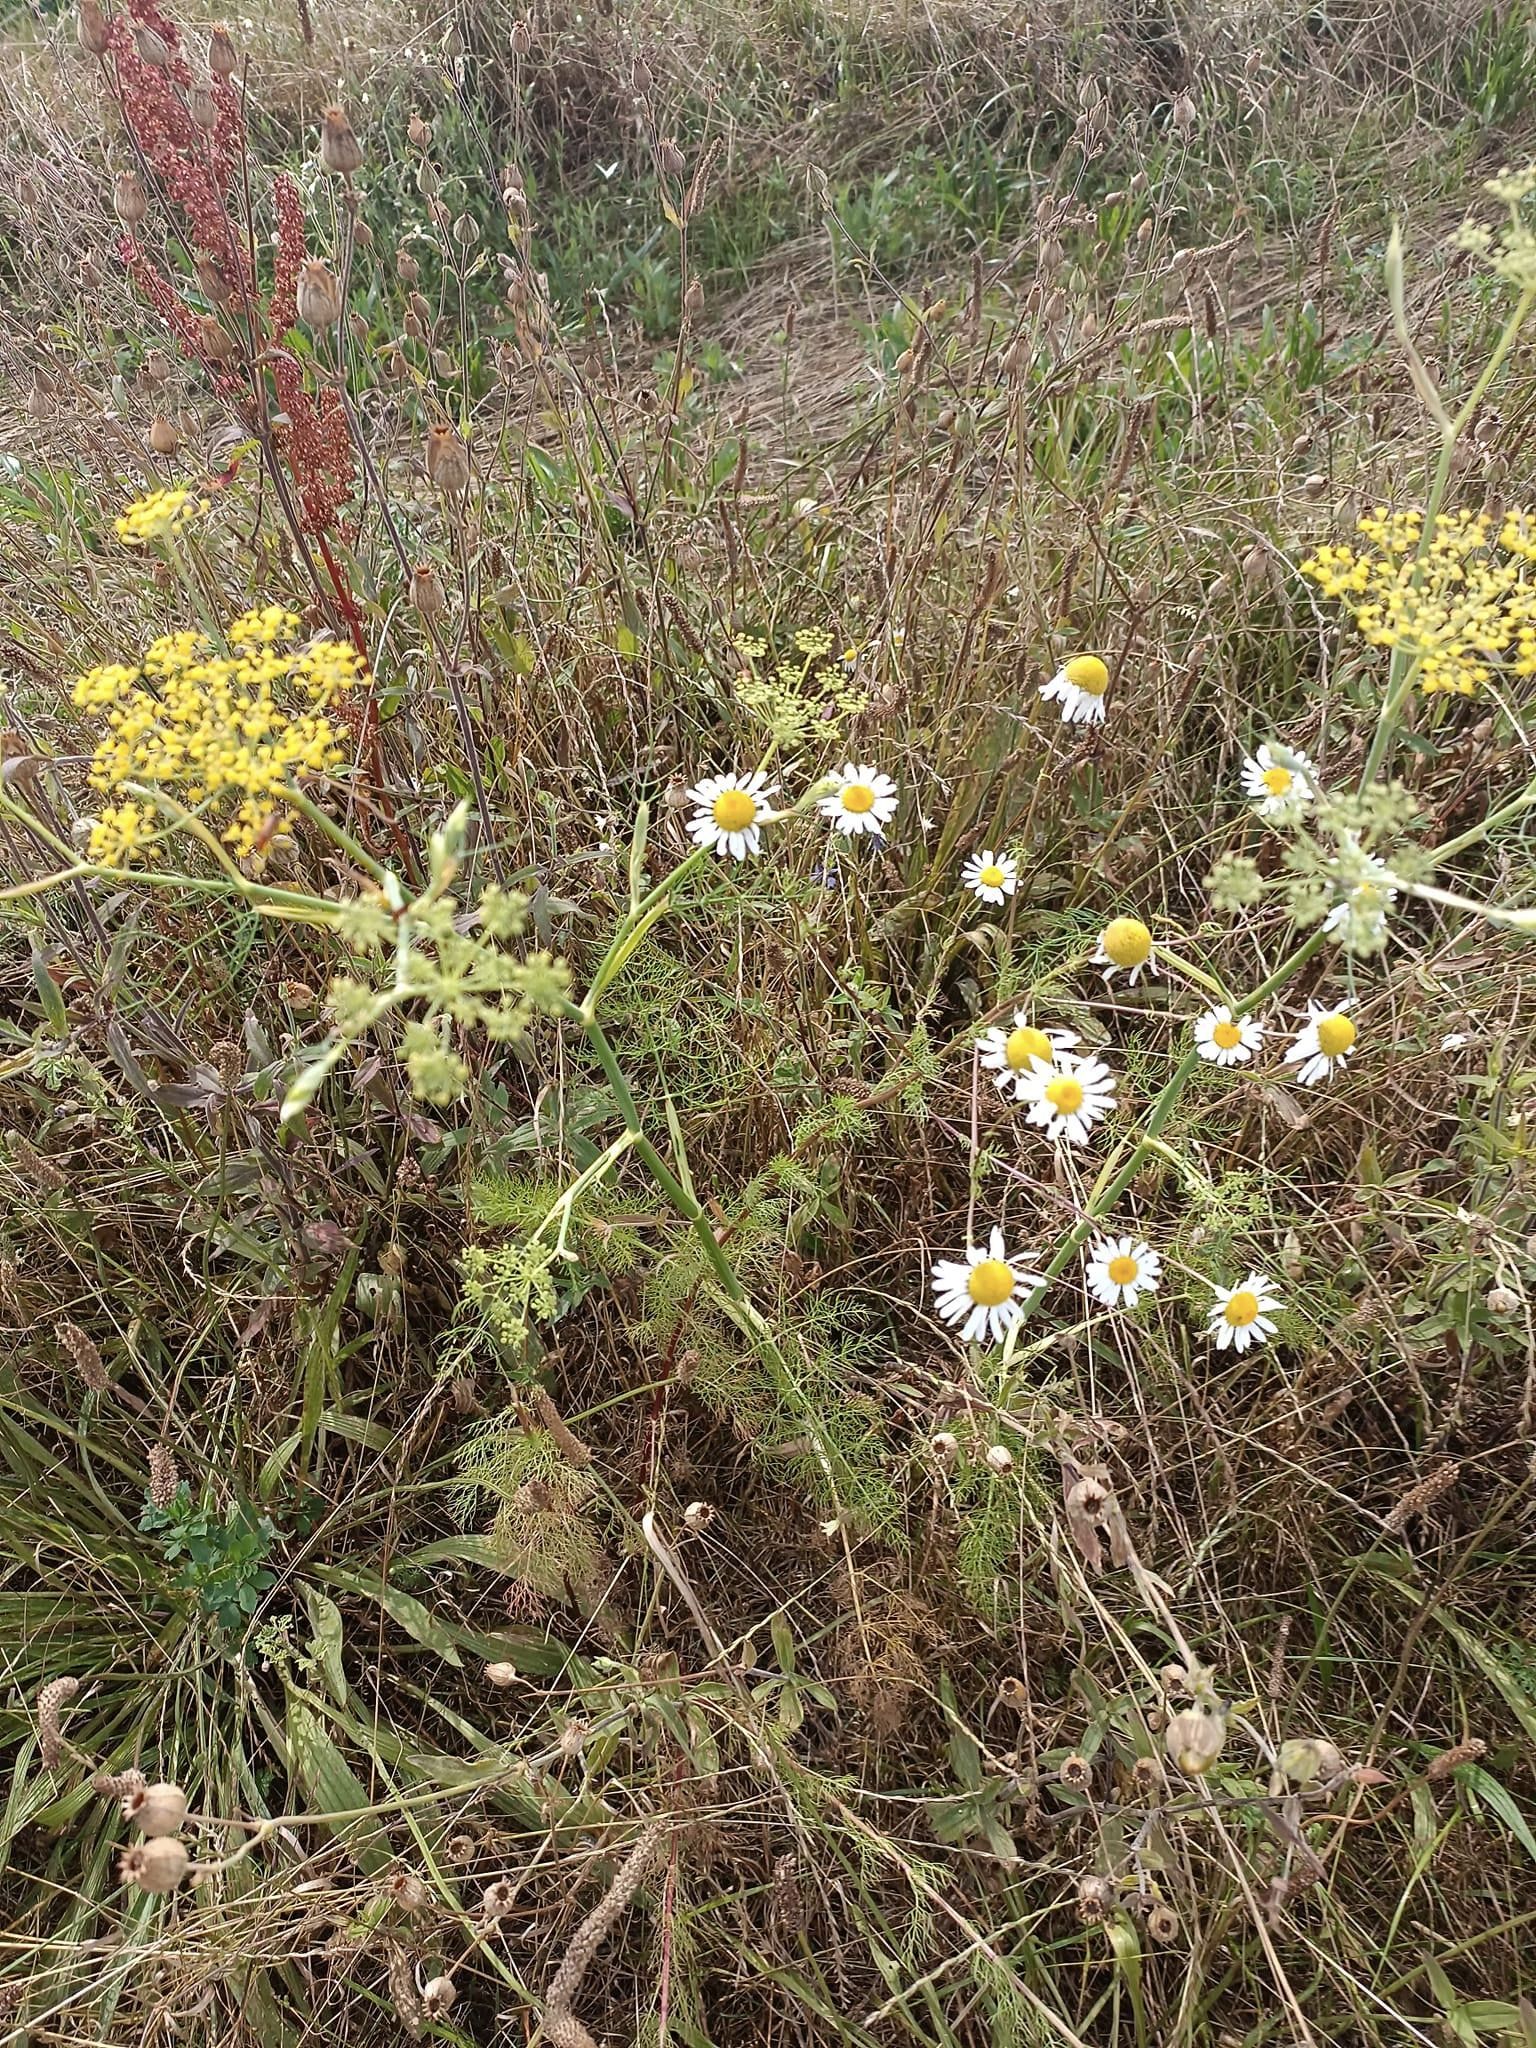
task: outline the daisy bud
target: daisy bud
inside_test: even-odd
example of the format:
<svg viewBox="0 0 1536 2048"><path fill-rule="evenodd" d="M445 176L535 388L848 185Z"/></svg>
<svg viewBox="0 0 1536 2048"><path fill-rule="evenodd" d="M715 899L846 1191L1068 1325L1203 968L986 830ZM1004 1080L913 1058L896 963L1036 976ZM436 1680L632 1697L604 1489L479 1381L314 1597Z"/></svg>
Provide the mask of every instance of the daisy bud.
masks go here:
<svg viewBox="0 0 1536 2048"><path fill-rule="evenodd" d="M178 1785L165 1781L132 1792L123 1800L124 1817L139 1828L145 1837L154 1838L174 1836L179 1833L186 1820L188 1805L186 1795Z"/></svg>
<svg viewBox="0 0 1536 2048"><path fill-rule="evenodd" d="M713 1517L714 1510L710 1504L701 1500L695 1500L687 1505L682 1518L686 1527L695 1531L702 1530Z"/></svg>
<svg viewBox="0 0 1536 2048"><path fill-rule="evenodd" d="M410 594L411 605L425 618L438 617L446 607L446 598L441 582L433 565L424 562L413 567Z"/></svg>
<svg viewBox="0 0 1536 2048"><path fill-rule="evenodd" d="M134 30L134 41L137 54L145 64L157 68L165 68L170 64L172 57L170 46L155 30L141 23Z"/></svg>
<svg viewBox="0 0 1536 2048"><path fill-rule="evenodd" d="M1181 1931L1181 1923L1177 1912L1164 1902L1156 1902L1147 1912L1145 1923L1147 1934L1152 1941L1161 1945L1165 1945L1177 1940Z"/></svg>
<svg viewBox="0 0 1536 2048"><path fill-rule="evenodd" d="M165 1835L152 1838L128 1850L121 1858L118 1866L120 1879L151 1895L167 1895L175 1891L187 1875L190 1859L185 1845L173 1836Z"/></svg>
<svg viewBox="0 0 1536 2048"><path fill-rule="evenodd" d="M188 94L188 110L195 125L205 132L210 133L217 127L220 116L220 110L211 90L207 86L193 85Z"/></svg>
<svg viewBox="0 0 1536 2048"><path fill-rule="evenodd" d="M507 1661L499 1661L486 1664L483 1675L487 1683L495 1689L502 1690L509 1689L517 1683L518 1673L515 1665Z"/></svg>
<svg viewBox="0 0 1536 2048"><path fill-rule="evenodd" d="M227 26L221 23L214 26L210 34L207 55L208 68L213 76L226 80L231 77L237 68L238 58L237 51Z"/></svg>
<svg viewBox="0 0 1536 2048"><path fill-rule="evenodd" d="M433 124L413 111L408 120L407 135L410 146L417 151L425 151L431 144L433 137Z"/></svg>
<svg viewBox="0 0 1536 2048"><path fill-rule="evenodd" d="M113 202L114 212L126 227L133 228L142 223L146 216L148 208L147 196L136 172L132 170L126 170L117 174L114 186Z"/></svg>
<svg viewBox="0 0 1536 2048"><path fill-rule="evenodd" d="M342 108L333 106L323 110L319 149L319 156L323 169L348 179L360 168L363 160L361 148L348 117Z"/></svg>
<svg viewBox="0 0 1536 2048"><path fill-rule="evenodd" d="M1503 1286L1494 1286L1485 1297L1485 1305L1491 1314L1503 1316L1514 1313L1519 1308L1519 1298L1512 1290Z"/></svg>
<svg viewBox="0 0 1536 2048"><path fill-rule="evenodd" d="M440 1975L433 1978L423 1987L422 1996L423 2009L429 2018L439 2016L447 2012L456 1999L456 1984L450 1976Z"/></svg>
<svg viewBox="0 0 1536 2048"><path fill-rule="evenodd" d="M530 23L526 18L520 18L513 26L510 38L510 46L514 55L521 57L529 54L532 47L532 35Z"/></svg>
<svg viewBox="0 0 1536 2048"><path fill-rule="evenodd" d="M104 55L109 45L110 34L108 21L98 0L79 0L76 17L76 34L80 47L88 54L98 57Z"/></svg>
<svg viewBox="0 0 1536 2048"><path fill-rule="evenodd" d="M674 137L669 136L662 139L658 145L658 157L663 173L669 177L680 180L687 175L687 163Z"/></svg>
<svg viewBox="0 0 1536 2048"><path fill-rule="evenodd" d="M458 496L468 488L471 475L469 452L463 440L450 425L434 424L428 431L425 446L425 462L429 479L436 488L450 496Z"/></svg>
<svg viewBox="0 0 1536 2048"><path fill-rule="evenodd" d="M301 266L295 286L295 298L298 317L303 324L317 331L333 326L340 320L342 309L339 282L320 259L309 259Z"/></svg>
<svg viewBox="0 0 1536 2048"><path fill-rule="evenodd" d="M1218 1710L1192 1707L1175 1714L1169 1721L1164 1737L1166 1753L1174 1764L1188 1776L1200 1777L1209 1770L1221 1753L1225 1738L1225 1715Z"/></svg>

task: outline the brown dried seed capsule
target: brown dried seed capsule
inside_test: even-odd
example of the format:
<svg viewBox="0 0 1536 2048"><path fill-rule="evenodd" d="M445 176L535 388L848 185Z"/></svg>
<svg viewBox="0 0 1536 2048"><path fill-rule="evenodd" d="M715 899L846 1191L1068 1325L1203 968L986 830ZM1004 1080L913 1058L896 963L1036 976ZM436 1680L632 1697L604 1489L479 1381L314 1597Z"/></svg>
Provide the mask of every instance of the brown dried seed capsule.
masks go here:
<svg viewBox="0 0 1536 2048"><path fill-rule="evenodd" d="M429 1980L422 1990L422 2004L428 2016L437 2016L447 2012L456 1999L456 1983L449 1975L439 1975Z"/></svg>
<svg viewBox="0 0 1536 2048"><path fill-rule="evenodd" d="M211 305L218 306L228 305L232 297L232 290L222 264L214 256L198 255L195 259L195 269L199 285Z"/></svg>
<svg viewBox="0 0 1536 2048"><path fill-rule="evenodd" d="M98 0L79 0L76 18L76 35L81 48L88 54L99 57L104 55L109 46L110 32L108 20Z"/></svg>
<svg viewBox="0 0 1536 2048"><path fill-rule="evenodd" d="M1185 1775L1201 1776L1210 1769L1221 1753L1225 1738L1225 1716L1220 1712L1192 1706L1172 1716L1164 1733L1164 1744L1167 1755Z"/></svg>
<svg viewBox="0 0 1536 2048"><path fill-rule="evenodd" d="M187 1817L188 1803L185 1793L174 1782L162 1781L125 1796L123 1807L125 1818L137 1826L147 1838L178 1835Z"/></svg>
<svg viewBox="0 0 1536 2048"><path fill-rule="evenodd" d="M1161 1944L1168 1944L1178 1939L1181 1931L1181 1922L1175 1910L1164 1902L1156 1902L1148 1910L1145 1922L1147 1934L1152 1941Z"/></svg>
<svg viewBox="0 0 1536 2048"><path fill-rule="evenodd" d="M320 162L327 171L343 177L352 177L361 166L363 159L361 148L346 112L341 107L333 106L323 110L319 149Z"/></svg>
<svg viewBox="0 0 1536 2048"><path fill-rule="evenodd" d="M687 175L687 163L674 137L667 136L658 143L658 157L662 171L668 176L680 180Z"/></svg>
<svg viewBox="0 0 1536 2048"><path fill-rule="evenodd" d="M425 461L428 477L434 486L448 495L457 496L468 488L471 475L469 451L463 440L451 425L438 423L429 428L425 444Z"/></svg>
<svg viewBox="0 0 1536 2048"><path fill-rule="evenodd" d="M414 286L420 279L420 266L416 259L408 250L402 248L397 250L395 258L395 268L397 277L408 285Z"/></svg>
<svg viewBox="0 0 1536 2048"><path fill-rule="evenodd" d="M512 1883L506 1880L498 1880L485 1888L482 1894L481 1905L482 1916L489 1921L499 1920L512 1912L516 1902L516 1890Z"/></svg>
<svg viewBox="0 0 1536 2048"><path fill-rule="evenodd" d="M423 617L432 618L440 615L446 607L445 593L434 566L428 563L416 564L412 571L410 602Z"/></svg>
<svg viewBox="0 0 1536 2048"><path fill-rule="evenodd" d="M1058 1779L1061 1784L1072 1789L1085 1790L1091 1785L1092 1772L1090 1763L1083 1755L1074 1753L1063 1760L1058 1771Z"/></svg>
<svg viewBox="0 0 1536 2048"><path fill-rule="evenodd" d="M145 64L157 68L167 68L172 60L172 48L159 33L147 25L138 24L133 31L134 43L138 55Z"/></svg>
<svg viewBox="0 0 1536 2048"><path fill-rule="evenodd" d="M198 330L200 346L205 357L212 362L228 361L235 353L235 340L226 332L214 315L209 314L196 317L195 323Z"/></svg>
<svg viewBox="0 0 1536 2048"><path fill-rule="evenodd" d="M147 196L137 173L131 169L117 173L114 185L113 207L118 219L131 228L141 224L146 216L148 208Z"/></svg>
<svg viewBox="0 0 1536 2048"><path fill-rule="evenodd" d="M309 258L301 267L295 284L295 300L298 317L303 324L317 331L333 326L340 320L342 309L340 284L322 260Z"/></svg>
<svg viewBox="0 0 1536 2048"><path fill-rule="evenodd" d="M486 1682L496 1689L507 1690L517 1683L518 1673L515 1665L506 1661L498 1661L486 1664L483 1674Z"/></svg>
<svg viewBox="0 0 1536 2048"><path fill-rule="evenodd" d="M210 88L200 85L195 85L189 90L187 100L188 110L195 125L206 133L211 133L216 129L220 116L218 104Z"/></svg>
<svg viewBox="0 0 1536 2048"><path fill-rule="evenodd" d="M210 33L207 55L208 68L215 77L226 80L234 74L238 64L238 54L227 26L221 23L214 26Z"/></svg>
<svg viewBox="0 0 1536 2048"><path fill-rule="evenodd" d="M158 1836L132 1847L119 1860L120 1879L151 1895L166 1895L176 1890L188 1873L190 1859L185 1845L173 1836Z"/></svg>
<svg viewBox="0 0 1536 2048"><path fill-rule="evenodd" d="M514 55L521 57L530 53L532 46L532 33L530 24L525 16L514 23L510 38L510 46Z"/></svg>
<svg viewBox="0 0 1536 2048"><path fill-rule="evenodd" d="M409 117L407 131L408 141L411 147L422 152L429 147L433 138L433 124L413 111Z"/></svg>

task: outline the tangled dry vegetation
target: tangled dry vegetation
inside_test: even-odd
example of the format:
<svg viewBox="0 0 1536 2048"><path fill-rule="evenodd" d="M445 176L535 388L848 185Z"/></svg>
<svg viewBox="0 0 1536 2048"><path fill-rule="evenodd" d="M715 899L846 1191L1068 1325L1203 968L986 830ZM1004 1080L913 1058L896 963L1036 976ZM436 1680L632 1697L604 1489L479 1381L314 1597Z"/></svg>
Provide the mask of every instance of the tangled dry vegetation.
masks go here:
<svg viewBox="0 0 1536 2048"><path fill-rule="evenodd" d="M9 24L0 133L0 746L0 1562L4 2039L104 2044L349 2042L1175 2044L1532 2042L1536 1234L1528 1185L1535 623L1530 181L1528 22L1513 8L829 11L807 4L408 18L307 4L226 30L142 0Z"/></svg>

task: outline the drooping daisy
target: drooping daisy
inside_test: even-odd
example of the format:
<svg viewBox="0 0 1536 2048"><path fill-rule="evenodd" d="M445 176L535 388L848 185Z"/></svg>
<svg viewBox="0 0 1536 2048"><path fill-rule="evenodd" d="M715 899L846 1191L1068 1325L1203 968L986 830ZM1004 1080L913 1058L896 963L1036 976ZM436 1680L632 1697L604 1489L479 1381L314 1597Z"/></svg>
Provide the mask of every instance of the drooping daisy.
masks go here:
<svg viewBox="0 0 1536 2048"><path fill-rule="evenodd" d="M1141 920L1130 917L1114 918L1101 932L1092 961L1105 967L1105 981L1111 981L1116 970L1127 971L1128 985L1134 985L1143 969L1150 973L1157 972L1151 932Z"/></svg>
<svg viewBox="0 0 1536 2048"><path fill-rule="evenodd" d="M1021 1077L1018 1099L1029 1102L1028 1121L1041 1127L1055 1139L1077 1144L1085 1144L1092 1126L1103 1119L1115 1106L1116 1079L1104 1063L1090 1057L1063 1051L1053 1063L1033 1058L1027 1075Z"/></svg>
<svg viewBox="0 0 1536 2048"><path fill-rule="evenodd" d="M1021 1255L1011 1259L1005 1254L1003 1230L993 1227L986 1248L970 1247L963 1260L936 1260L933 1266L932 1280L937 1312L945 1321L959 1326L962 1341L1000 1341L1019 1317L1021 1300L1045 1281L1027 1268Z"/></svg>
<svg viewBox="0 0 1536 2048"><path fill-rule="evenodd" d="M761 771L745 777L732 775L706 778L686 791L687 797L697 808L687 830L700 846L713 847L717 854L741 860L760 852L760 825L770 814L767 800L773 792Z"/></svg>
<svg viewBox="0 0 1536 2048"><path fill-rule="evenodd" d="M982 1066L993 1073L997 1087L1005 1092L1012 1083L1017 1100L1026 1099L1026 1082L1033 1060L1053 1065L1060 1056L1078 1044L1078 1034L1062 1029L1043 1030L1029 1024L1026 1011L1015 1012L1012 1029L1006 1032L999 1026L989 1027L977 1042Z"/></svg>
<svg viewBox="0 0 1536 2048"><path fill-rule="evenodd" d="M1317 783L1316 770L1308 757L1298 749L1265 743L1243 761L1242 778L1244 793L1254 800L1258 815L1266 819L1287 820L1296 818L1315 798Z"/></svg>
<svg viewBox="0 0 1536 2048"><path fill-rule="evenodd" d="M1277 1329L1271 1315L1282 1307L1281 1299L1271 1291L1272 1283L1265 1274L1251 1271L1239 1287L1229 1290L1216 1288L1214 1301L1208 1313L1209 1329L1219 1350L1233 1348L1242 1353L1253 1344L1267 1342Z"/></svg>
<svg viewBox="0 0 1536 2048"><path fill-rule="evenodd" d="M1160 1283L1161 1256L1141 1240L1125 1236L1099 1240L1088 1251L1087 1278L1090 1291L1103 1306L1134 1308L1143 1293L1155 1291Z"/></svg>
<svg viewBox="0 0 1536 2048"><path fill-rule="evenodd" d="M1229 1006L1221 1005L1206 1012L1195 1022L1194 1029L1197 1050L1201 1058L1223 1067L1247 1062L1262 1046L1264 1034L1262 1026L1247 1014L1235 1019Z"/></svg>
<svg viewBox="0 0 1536 2048"><path fill-rule="evenodd" d="M844 834L880 834L895 814L898 801L897 785L889 776L879 773L871 766L848 762L828 780L834 785L819 803L820 814L832 823L834 830Z"/></svg>
<svg viewBox="0 0 1536 2048"><path fill-rule="evenodd" d="M1289 1047L1284 1057L1285 1065L1300 1064L1296 1079L1300 1085L1311 1086L1329 1076L1335 1068L1344 1069L1357 1039L1357 1026L1347 1014L1348 1002L1329 1009L1309 1001L1307 1024Z"/></svg>
<svg viewBox="0 0 1536 2048"><path fill-rule="evenodd" d="M1097 656L1081 655L1068 660L1040 690L1041 699L1060 701L1062 722L1084 722L1103 723L1105 718L1104 698L1110 678L1106 664Z"/></svg>
<svg viewBox="0 0 1536 2048"><path fill-rule="evenodd" d="M962 870L962 882L982 901L999 906L1016 891L1018 871L1016 859L1006 854L984 851L967 860Z"/></svg>

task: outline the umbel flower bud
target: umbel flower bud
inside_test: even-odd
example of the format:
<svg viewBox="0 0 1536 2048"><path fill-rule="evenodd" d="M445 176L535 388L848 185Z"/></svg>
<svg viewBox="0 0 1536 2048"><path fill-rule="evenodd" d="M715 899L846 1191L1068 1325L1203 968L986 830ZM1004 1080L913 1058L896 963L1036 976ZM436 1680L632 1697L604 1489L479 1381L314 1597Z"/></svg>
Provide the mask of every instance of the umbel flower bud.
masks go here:
<svg viewBox="0 0 1536 2048"><path fill-rule="evenodd" d="M414 608L425 618L435 618L443 612L446 606L445 593L434 566L429 563L420 563L413 568L411 581L410 600Z"/></svg>
<svg viewBox="0 0 1536 2048"><path fill-rule="evenodd" d="M428 429L425 446L425 460L428 477L435 487L450 496L460 495L468 488L471 472L469 453L465 442L449 424L435 424Z"/></svg>
<svg viewBox="0 0 1536 2048"><path fill-rule="evenodd" d="M152 1838L128 1850L119 1861L119 1874L121 1879L152 1895L166 1895L176 1890L187 1874L190 1860L186 1846L173 1836L165 1835Z"/></svg>
<svg viewBox="0 0 1536 2048"><path fill-rule="evenodd" d="M332 106L323 110L319 149L320 162L328 172L350 178L362 165L362 150L347 115L341 107Z"/></svg>
<svg viewBox="0 0 1536 2048"><path fill-rule="evenodd" d="M76 18L77 39L82 49L90 55L99 57L104 55L109 45L109 23L98 0L79 0Z"/></svg>
<svg viewBox="0 0 1536 2048"><path fill-rule="evenodd" d="M339 282L320 259L307 259L301 267L295 284L295 301L299 321L314 330L321 330L335 325L341 318L342 309Z"/></svg>
<svg viewBox="0 0 1536 2048"><path fill-rule="evenodd" d="M170 456L177 452L181 444L181 434L174 422L162 414L157 414L149 430L150 446L157 455Z"/></svg>
<svg viewBox="0 0 1536 2048"><path fill-rule="evenodd" d="M147 214L148 202L143 186L136 172L132 170L118 172L114 186L113 205L116 215L127 227L132 228L142 223Z"/></svg>
<svg viewBox="0 0 1536 2048"><path fill-rule="evenodd" d="M227 26L221 23L215 25L210 34L207 56L208 68L213 76L227 80L235 72L238 62L237 51Z"/></svg>

